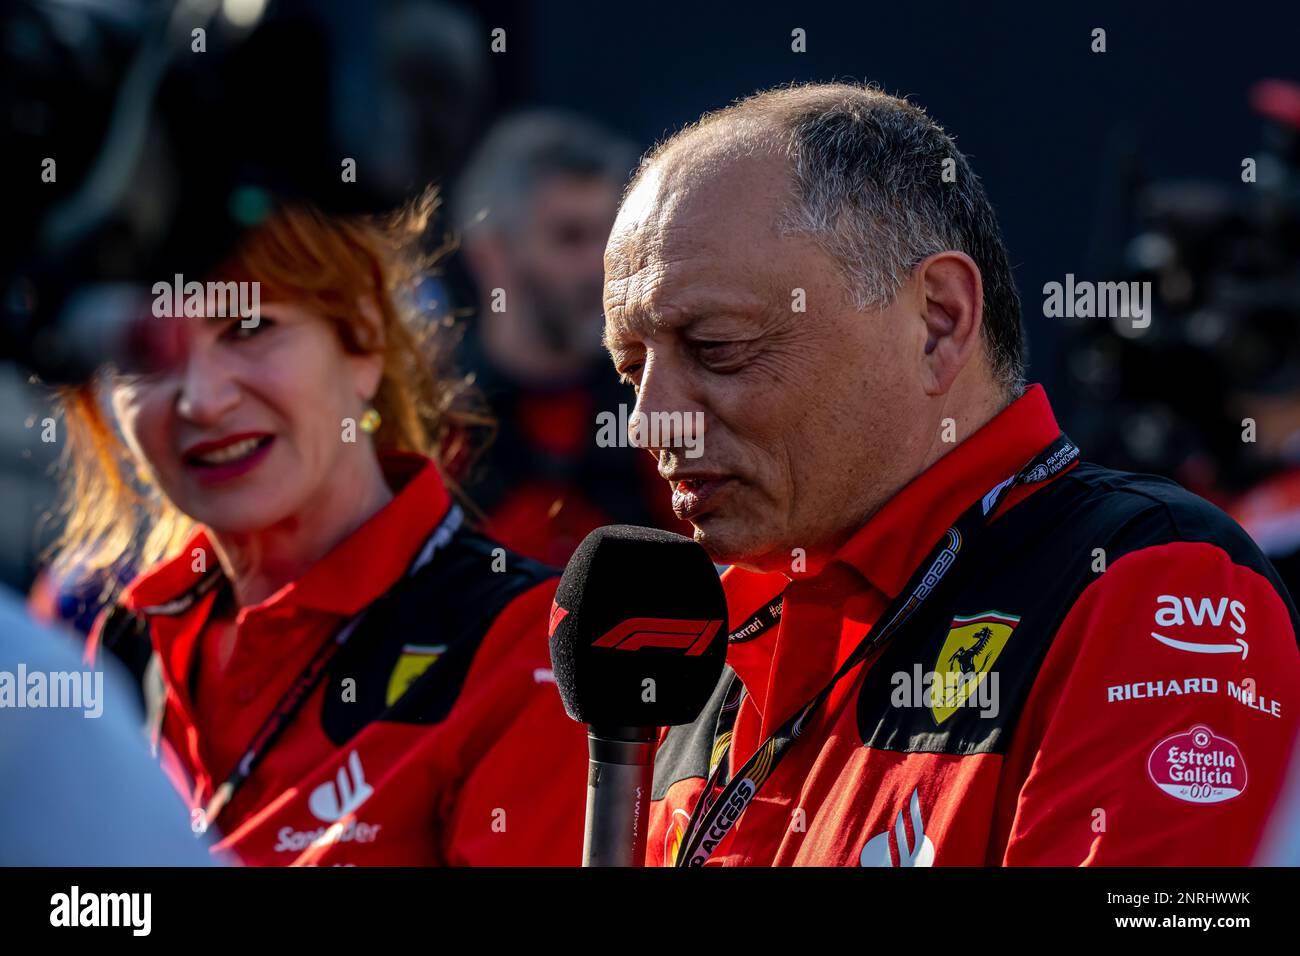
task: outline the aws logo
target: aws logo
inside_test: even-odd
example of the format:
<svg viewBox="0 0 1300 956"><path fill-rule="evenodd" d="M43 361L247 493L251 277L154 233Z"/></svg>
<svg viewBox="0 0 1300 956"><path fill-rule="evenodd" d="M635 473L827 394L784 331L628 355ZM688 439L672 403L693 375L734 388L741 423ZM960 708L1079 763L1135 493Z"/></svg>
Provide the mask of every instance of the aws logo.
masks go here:
<svg viewBox="0 0 1300 956"><path fill-rule="evenodd" d="M1176 597L1172 595L1160 595L1157 599L1157 607L1154 620L1158 626L1180 626L1188 622L1195 626L1203 626L1207 621L1212 626L1221 626L1228 612L1232 619L1229 625L1237 634L1244 635L1247 629L1244 619L1246 608L1241 601L1220 597L1215 601L1208 597L1196 599L1189 597Z"/></svg>
<svg viewBox="0 0 1300 956"><path fill-rule="evenodd" d="M1219 628L1226 620L1230 629L1239 635L1245 635L1247 628L1245 620L1246 607L1242 602L1225 596L1217 598L1159 595L1154 615L1154 623L1161 628L1190 626L1198 628L1207 626ZM1240 654L1244 661L1248 653L1248 643L1240 636L1230 643L1188 641L1152 630L1151 636L1167 646L1190 653Z"/></svg>

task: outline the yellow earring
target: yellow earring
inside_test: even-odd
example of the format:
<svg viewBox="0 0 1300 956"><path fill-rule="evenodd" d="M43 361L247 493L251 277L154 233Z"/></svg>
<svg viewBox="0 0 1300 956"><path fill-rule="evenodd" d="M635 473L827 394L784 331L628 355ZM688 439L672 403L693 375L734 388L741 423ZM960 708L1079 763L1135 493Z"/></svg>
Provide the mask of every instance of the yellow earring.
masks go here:
<svg viewBox="0 0 1300 956"><path fill-rule="evenodd" d="M365 433L374 434L378 430L381 424L382 420L380 413L375 408L369 408L362 416L359 422L359 426Z"/></svg>

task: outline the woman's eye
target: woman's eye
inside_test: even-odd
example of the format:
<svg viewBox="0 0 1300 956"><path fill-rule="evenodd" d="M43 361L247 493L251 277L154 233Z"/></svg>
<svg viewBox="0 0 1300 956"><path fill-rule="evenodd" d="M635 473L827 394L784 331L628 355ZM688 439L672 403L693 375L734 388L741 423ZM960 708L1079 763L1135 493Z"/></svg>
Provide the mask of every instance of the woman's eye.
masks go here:
<svg viewBox="0 0 1300 956"><path fill-rule="evenodd" d="M256 321L240 319L233 322L227 327L225 335L228 339L236 341L248 339L260 334L272 325L273 321L261 315Z"/></svg>

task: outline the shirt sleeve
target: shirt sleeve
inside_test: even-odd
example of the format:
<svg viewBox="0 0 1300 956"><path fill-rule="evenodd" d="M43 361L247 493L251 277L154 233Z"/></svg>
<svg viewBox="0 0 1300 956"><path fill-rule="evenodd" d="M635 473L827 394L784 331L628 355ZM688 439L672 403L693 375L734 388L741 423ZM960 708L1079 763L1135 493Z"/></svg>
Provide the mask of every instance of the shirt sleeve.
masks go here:
<svg viewBox="0 0 1300 956"><path fill-rule="evenodd" d="M1250 863L1278 794L1296 733L1300 663L1291 607L1262 568L1246 566L1212 543L1175 542L1143 548L1120 557L1083 592L1063 621L1032 691L1006 761L1028 769L1014 800L1003 862L1009 865L1244 865Z"/></svg>

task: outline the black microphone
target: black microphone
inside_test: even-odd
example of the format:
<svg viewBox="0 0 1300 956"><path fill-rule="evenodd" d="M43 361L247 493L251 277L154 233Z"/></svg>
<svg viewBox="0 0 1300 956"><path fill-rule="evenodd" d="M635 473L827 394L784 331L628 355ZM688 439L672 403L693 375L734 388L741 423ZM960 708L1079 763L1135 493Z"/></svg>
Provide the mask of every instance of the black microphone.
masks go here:
<svg viewBox="0 0 1300 956"><path fill-rule="evenodd" d="M559 584L550 619L550 649L556 682L569 716L589 726L589 768L583 858L583 866L644 866L653 768L659 728L693 722L713 692L725 662L728 614L724 591L714 565L703 548L687 537L647 528L618 525L599 528L585 538L568 563Z"/></svg>

